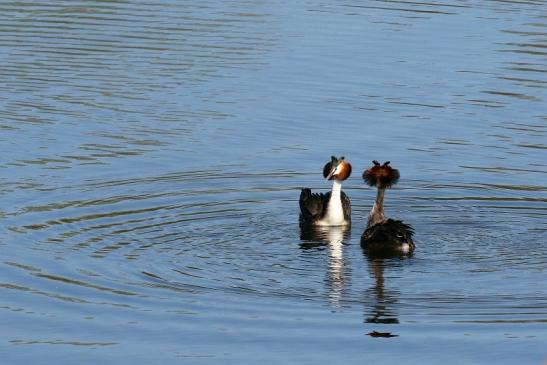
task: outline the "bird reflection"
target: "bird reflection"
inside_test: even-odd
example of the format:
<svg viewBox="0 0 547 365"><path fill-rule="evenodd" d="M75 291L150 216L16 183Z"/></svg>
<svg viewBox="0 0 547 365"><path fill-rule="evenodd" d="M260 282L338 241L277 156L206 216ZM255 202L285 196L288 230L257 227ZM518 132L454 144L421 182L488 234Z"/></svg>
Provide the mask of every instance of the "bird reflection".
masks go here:
<svg viewBox="0 0 547 365"><path fill-rule="evenodd" d="M349 284L349 276L348 272L349 268L347 262L344 258L344 243L349 241L349 227L345 226L327 227L309 226L311 227L302 227L301 232L301 239L303 242L299 245L303 249L321 249L326 247L329 251L327 276L325 281L329 292L328 295L331 306L335 308L340 308L344 293Z"/></svg>
<svg viewBox="0 0 547 365"><path fill-rule="evenodd" d="M365 292L365 323L390 324L395 324L399 323L396 310L399 294L399 292L392 290L386 290L384 276L384 271L386 259L366 256L368 263L370 272L374 279L374 285ZM380 337L390 337L394 336L386 332L386 335ZM381 333L375 331L373 333Z"/></svg>

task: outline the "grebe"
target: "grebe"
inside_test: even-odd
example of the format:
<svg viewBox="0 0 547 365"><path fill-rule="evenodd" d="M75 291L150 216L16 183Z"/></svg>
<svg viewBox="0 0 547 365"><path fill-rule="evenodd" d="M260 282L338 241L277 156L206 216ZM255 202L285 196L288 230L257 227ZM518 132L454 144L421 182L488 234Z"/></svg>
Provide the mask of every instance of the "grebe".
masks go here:
<svg viewBox="0 0 547 365"><path fill-rule="evenodd" d="M369 214L367 226L361 237L361 245L367 252L375 254L409 254L414 250L415 245L412 239L414 231L410 225L406 224L399 220L386 219L384 215L384 194L386 189L397 183L400 177L399 171L389 166L390 162L388 161L381 165L377 160L373 161L374 166L364 171L363 176L364 181L370 186L376 186L378 187L376 200Z"/></svg>
<svg viewBox="0 0 547 365"><path fill-rule="evenodd" d="M339 159L332 155L331 161L326 164L323 169L323 176L328 180L333 180L332 191L325 194L321 193L312 194L309 188L302 189L299 201L301 213L300 218L301 225L334 226L342 226L351 224L351 205L350 200L341 188L342 182L350 176L352 169L351 164L342 157Z"/></svg>

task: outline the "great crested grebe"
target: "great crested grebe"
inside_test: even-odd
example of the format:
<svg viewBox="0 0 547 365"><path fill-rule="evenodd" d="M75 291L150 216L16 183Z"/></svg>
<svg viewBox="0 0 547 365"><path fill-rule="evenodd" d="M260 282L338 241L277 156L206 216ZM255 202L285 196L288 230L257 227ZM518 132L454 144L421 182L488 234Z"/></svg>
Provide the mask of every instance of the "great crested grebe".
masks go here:
<svg viewBox="0 0 547 365"><path fill-rule="evenodd" d="M384 194L386 189L396 184L400 177L399 171L389 166L390 162L388 161L381 165L377 160L373 161L374 166L364 171L363 176L364 181L370 186L377 186L377 192L376 200L369 214L367 226L361 237L361 245L367 252L381 254L409 254L414 250L415 245L412 239L414 231L410 225L406 224L399 220L386 219L384 215Z"/></svg>
<svg viewBox="0 0 547 365"><path fill-rule="evenodd" d="M325 194L321 193L316 193L312 194L309 188L302 189L300 196L299 203L301 212L300 217L301 225L334 226L350 225L351 221L351 205L350 200L341 188L342 182L350 176L352 169L350 163L346 161L343 156L339 159L332 155L330 162L326 163L323 169L323 176L328 180L333 180L332 191Z"/></svg>

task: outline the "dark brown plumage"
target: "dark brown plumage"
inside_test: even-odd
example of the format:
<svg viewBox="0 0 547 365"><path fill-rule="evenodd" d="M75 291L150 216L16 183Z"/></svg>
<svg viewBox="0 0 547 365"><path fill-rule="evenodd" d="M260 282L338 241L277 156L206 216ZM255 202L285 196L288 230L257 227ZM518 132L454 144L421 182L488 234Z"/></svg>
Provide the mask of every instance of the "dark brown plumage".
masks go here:
<svg viewBox="0 0 547 365"><path fill-rule="evenodd" d="M389 166L390 161L386 161L382 166L378 161L374 160L373 162L374 166L369 169L365 170L362 176L364 180L368 185L373 187L375 186L379 187L388 188L397 183L400 177L399 171Z"/></svg>
<svg viewBox="0 0 547 365"><path fill-rule="evenodd" d="M384 215L384 198L385 190L396 184L400 177L399 171L389 166L390 162L388 161L381 165L378 161L374 160L372 167L364 171L363 178L368 185L377 187L377 195L375 203L372 208L369 215L367 226L361 237L361 245L367 253L375 255L392 255L410 254L416 248L412 238L414 231L410 225L406 224L399 220L387 219Z"/></svg>
<svg viewBox="0 0 547 365"><path fill-rule="evenodd" d="M412 227L399 220L388 219L366 229L361 236L361 246L366 249L368 253L379 255L402 254L410 253L416 248L412 238L414 231ZM404 246L408 244L408 249Z"/></svg>

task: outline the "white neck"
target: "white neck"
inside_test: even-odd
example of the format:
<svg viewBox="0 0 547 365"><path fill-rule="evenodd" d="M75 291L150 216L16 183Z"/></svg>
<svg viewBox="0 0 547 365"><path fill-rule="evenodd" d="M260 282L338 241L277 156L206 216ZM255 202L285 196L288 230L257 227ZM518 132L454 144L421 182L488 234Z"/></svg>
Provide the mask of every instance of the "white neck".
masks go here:
<svg viewBox="0 0 547 365"><path fill-rule="evenodd" d="M330 197L327 208L327 212L324 218L320 221L320 225L329 226L338 226L347 224L349 223L345 221L341 198L342 184L342 180L334 180L333 183Z"/></svg>
<svg viewBox="0 0 547 365"><path fill-rule="evenodd" d="M342 187L342 181L340 180L334 180L333 183L331 193L331 200L335 197L339 199L340 199Z"/></svg>

